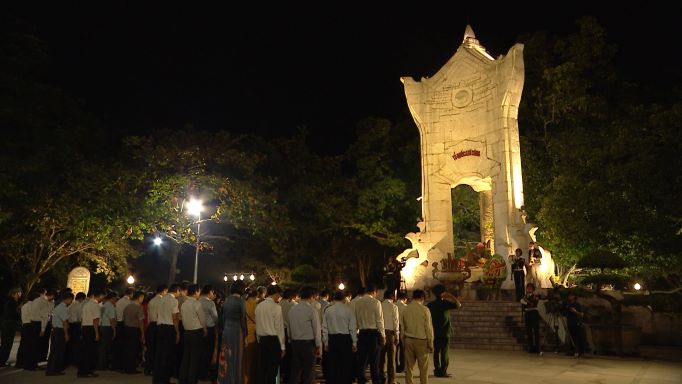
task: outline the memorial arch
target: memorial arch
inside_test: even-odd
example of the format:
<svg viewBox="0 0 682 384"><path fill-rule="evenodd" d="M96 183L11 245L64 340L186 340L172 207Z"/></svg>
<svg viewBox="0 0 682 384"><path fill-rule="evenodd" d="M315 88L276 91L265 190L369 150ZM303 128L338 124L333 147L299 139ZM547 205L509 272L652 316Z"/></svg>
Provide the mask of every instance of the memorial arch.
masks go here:
<svg viewBox="0 0 682 384"><path fill-rule="evenodd" d="M534 230L525 220L519 137L517 116L524 80L523 44L516 44L504 55L494 59L478 41L471 27L467 25L462 43L454 55L434 76L417 81L409 77L401 78L409 108L419 130L422 174L421 187L422 220L417 225L420 231L405 235L413 246L397 257L405 262L403 273L408 290L433 284L432 264L454 253L451 189L459 185L469 185L479 194L481 213L481 242L490 246L492 253L506 257L517 248L526 249Z"/></svg>

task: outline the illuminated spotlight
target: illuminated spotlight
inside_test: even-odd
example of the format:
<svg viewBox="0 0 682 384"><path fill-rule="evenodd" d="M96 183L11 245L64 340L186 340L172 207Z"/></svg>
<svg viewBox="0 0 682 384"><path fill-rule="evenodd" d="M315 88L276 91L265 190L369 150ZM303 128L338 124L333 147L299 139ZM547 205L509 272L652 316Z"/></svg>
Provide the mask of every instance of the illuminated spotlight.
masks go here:
<svg viewBox="0 0 682 384"><path fill-rule="evenodd" d="M634 289L638 291L641 290L642 286L641 287L640 283L635 283L634 285Z"/></svg>
<svg viewBox="0 0 682 384"><path fill-rule="evenodd" d="M345 285L342 281L340 284L339 282L338 289L342 291L345 289Z"/></svg>
<svg viewBox="0 0 682 384"><path fill-rule="evenodd" d="M271 285L276 286L277 285L276 281L272 281Z"/></svg>
<svg viewBox="0 0 682 384"><path fill-rule="evenodd" d="M244 276L242 273L239 277L239 280L244 280Z"/></svg>
<svg viewBox="0 0 682 384"><path fill-rule="evenodd" d="M223 278L224 282L227 282L228 281L228 277L226 273Z"/></svg>
<svg viewBox="0 0 682 384"><path fill-rule="evenodd" d="M131 275L129 275L126 280L129 285L133 285L135 281L135 278Z"/></svg>
<svg viewBox="0 0 682 384"><path fill-rule="evenodd" d="M200 200L194 198L190 198L190 200L187 204L187 211L190 215L198 217L203 210L203 202Z"/></svg>
<svg viewBox="0 0 682 384"><path fill-rule="evenodd" d="M156 246L160 246L162 244L163 240L159 237L155 237L153 240L153 244Z"/></svg>
<svg viewBox="0 0 682 384"><path fill-rule="evenodd" d="M236 281L238 280L238 276L236 274L233 276L233 280Z"/></svg>
<svg viewBox="0 0 682 384"><path fill-rule="evenodd" d="M253 281L255 280L255 275L253 274L252 273L249 277L250 280Z"/></svg>

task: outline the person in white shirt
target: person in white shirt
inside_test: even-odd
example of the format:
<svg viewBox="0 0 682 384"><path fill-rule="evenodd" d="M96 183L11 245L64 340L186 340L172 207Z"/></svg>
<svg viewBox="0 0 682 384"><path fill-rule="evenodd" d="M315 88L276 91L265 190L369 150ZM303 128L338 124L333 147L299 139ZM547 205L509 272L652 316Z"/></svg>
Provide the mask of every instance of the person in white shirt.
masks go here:
<svg viewBox="0 0 682 384"><path fill-rule="evenodd" d="M131 288L127 288L122 296L118 300L115 307L116 311L116 318L117 322L116 331L117 335L124 335L125 327L123 320L123 312L130 302L135 289ZM125 352L124 349L124 337L117 337L113 339L112 348L112 357L111 366L113 370L122 371Z"/></svg>
<svg viewBox="0 0 682 384"><path fill-rule="evenodd" d="M34 292L28 295L28 301L21 306L20 314L22 323L20 343L17 354L17 359L15 363L15 368L23 368L26 361L27 361L30 341L31 323L32 309L33 301L41 295L36 292Z"/></svg>
<svg viewBox="0 0 682 384"><path fill-rule="evenodd" d="M158 307L161 300L168 292L168 286L164 284L157 287L155 296L149 301L147 310L148 316L148 324L145 333L146 340L145 341L146 346L145 353L145 364L144 371L146 375L150 375L153 371L156 342L157 321L158 313Z"/></svg>
<svg viewBox="0 0 682 384"><path fill-rule="evenodd" d="M154 362L153 377L153 383L169 383L170 379L176 344L180 342L179 325L179 313L178 302L176 298L180 293L180 284L173 284L169 289L168 294L164 296L158 304L157 315L157 332Z"/></svg>
<svg viewBox="0 0 682 384"><path fill-rule="evenodd" d="M202 339L206 337L208 333L206 323L205 314L204 310L198 300L200 295L200 286L193 284L187 288L187 297L180 309L184 330L182 363L180 367L179 383L184 384L196 384L199 363L202 352Z"/></svg>
<svg viewBox="0 0 682 384"><path fill-rule="evenodd" d="M50 347L50 353L46 370L46 376L50 376L63 375L65 367L64 362L66 342L69 340L68 331L68 307L72 302L74 297L72 293L67 291L61 295L60 303L54 310L52 316L52 331Z"/></svg>
<svg viewBox="0 0 682 384"><path fill-rule="evenodd" d="M322 343L321 340L321 328L319 315L315 306L317 302L315 299L316 289L312 287L303 287L300 292L300 303L289 310L289 325L292 349L292 357L290 383L314 384L315 378L315 373L314 369L316 358L321 356Z"/></svg>
<svg viewBox="0 0 682 384"><path fill-rule="evenodd" d="M381 377L385 384L395 384L396 364L396 348L399 338L399 311L397 306L394 302L396 293L392 290L386 290L384 294L384 299L382 303L382 310L384 318L386 341L381 351L380 360Z"/></svg>
<svg viewBox="0 0 682 384"><path fill-rule="evenodd" d="M398 338L398 341L396 357L396 372L400 373L404 372L405 359L404 350L404 345L402 341L402 338ZM398 299L394 302L398 308L399 318L401 317L404 311L407 307L407 295L405 291L398 291L396 297Z"/></svg>
<svg viewBox="0 0 682 384"><path fill-rule="evenodd" d="M86 298L86 294L82 292L78 292L75 296L74 300L68 308L69 320L69 340L66 346L66 356L65 363L67 366L77 364L79 354L81 334L81 325L83 304Z"/></svg>
<svg viewBox="0 0 682 384"><path fill-rule="evenodd" d="M55 292L50 290L41 295L32 302L30 313L30 318L31 322L27 348L26 360L24 364L24 369L29 370L36 370L38 362L44 360L43 349L40 342L41 338L46 337L46 333L47 325L51 315L52 309L54 308L53 303Z"/></svg>
<svg viewBox="0 0 682 384"><path fill-rule="evenodd" d="M381 303L375 298L376 292L376 288L372 285L368 285L364 296L355 301L354 307L357 323L359 329L358 346L358 367L357 376L358 384L365 384L366 380L365 375L365 368L369 363L372 380L372 383L381 383L379 365L381 348L385 342L385 336L384 321Z"/></svg>
<svg viewBox="0 0 682 384"><path fill-rule="evenodd" d="M345 304L344 292L338 291L334 293L334 303L327 307L323 314L322 331L322 340L326 353L328 369L325 379L327 384L351 384L354 376L353 368L353 354L357 349L357 328L355 314L351 308Z"/></svg>
<svg viewBox="0 0 682 384"><path fill-rule="evenodd" d="M211 372L210 367L211 361L213 354L216 337L216 326L218 323L218 315L216 306L214 301L215 297L214 289L211 285L207 285L202 288L199 302L203 310L206 323L207 332L207 336L202 339L202 352L199 364L198 375L199 380L204 381L214 381L217 372Z"/></svg>
<svg viewBox="0 0 682 384"><path fill-rule="evenodd" d="M259 346L258 351L258 361L257 384L275 384L278 372L282 358L285 354L286 347L282 307L276 303L281 299L281 288L276 285L269 285L266 292L267 297L256 306L255 314L256 332Z"/></svg>
<svg viewBox="0 0 682 384"><path fill-rule="evenodd" d="M97 344L100 339L99 327L101 317L100 304L105 294L101 291L95 291L91 290L86 301L83 306L81 329L81 352L78 364L78 377L95 377L99 376L95 373L97 353Z"/></svg>

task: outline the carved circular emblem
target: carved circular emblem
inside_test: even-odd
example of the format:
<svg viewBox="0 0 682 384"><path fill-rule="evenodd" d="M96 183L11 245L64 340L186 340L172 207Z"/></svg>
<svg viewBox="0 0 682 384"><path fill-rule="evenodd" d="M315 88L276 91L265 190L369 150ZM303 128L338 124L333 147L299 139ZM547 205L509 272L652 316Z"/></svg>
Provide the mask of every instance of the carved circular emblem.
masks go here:
<svg viewBox="0 0 682 384"><path fill-rule="evenodd" d="M465 107L471 103L473 98L473 92L468 88L461 88L455 89L452 93L452 100L453 106L458 107L456 108L461 108Z"/></svg>

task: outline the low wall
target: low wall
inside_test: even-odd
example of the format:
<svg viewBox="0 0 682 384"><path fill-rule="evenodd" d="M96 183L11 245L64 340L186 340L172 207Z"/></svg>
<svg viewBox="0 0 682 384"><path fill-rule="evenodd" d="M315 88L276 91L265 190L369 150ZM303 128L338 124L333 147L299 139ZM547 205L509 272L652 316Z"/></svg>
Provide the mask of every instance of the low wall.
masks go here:
<svg viewBox="0 0 682 384"><path fill-rule="evenodd" d="M646 307L636 306L623 306L621 320L622 324L641 327L641 345L657 345L682 346L682 314L678 313L655 313ZM585 308L588 314L593 314L610 310L610 305L608 301L600 298L593 297L591 298L581 298L578 300Z"/></svg>

